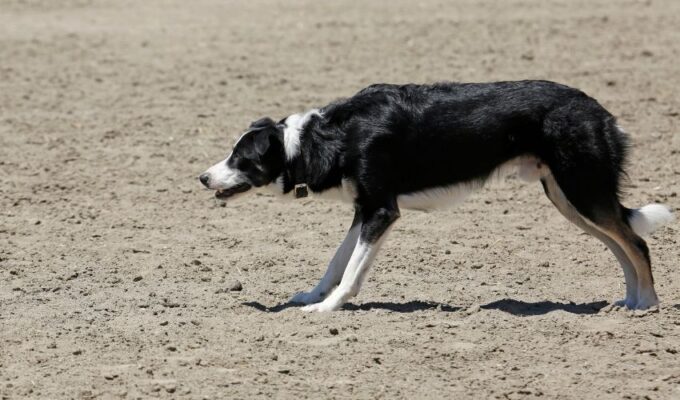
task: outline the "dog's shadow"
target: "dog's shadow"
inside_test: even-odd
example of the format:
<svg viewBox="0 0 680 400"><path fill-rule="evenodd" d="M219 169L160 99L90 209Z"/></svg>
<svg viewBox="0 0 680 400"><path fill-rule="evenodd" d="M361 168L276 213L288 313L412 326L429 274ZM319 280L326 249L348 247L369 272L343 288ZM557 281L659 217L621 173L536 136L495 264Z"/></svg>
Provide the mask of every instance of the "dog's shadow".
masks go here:
<svg viewBox="0 0 680 400"><path fill-rule="evenodd" d="M510 299L503 299L480 306L481 309L502 311L517 316L534 316L543 315L555 311L563 311L574 314L595 314L608 305L608 301L600 301L580 304L572 303L558 303L550 301L532 302ZM403 303L385 302L370 302L357 305L350 303L344 305L342 310L355 311L361 310L365 311L377 309L401 313L409 313L421 311L434 310L445 312L456 312L464 309L461 307L448 305L436 302L415 300ZM301 307L299 303L282 303L270 307L257 302L247 302L242 304L256 309L263 312L279 312L291 308Z"/></svg>
<svg viewBox="0 0 680 400"><path fill-rule="evenodd" d="M377 309L401 313L409 313L413 312L437 309L444 312L455 312L461 310L461 307L452 306L436 302L422 301L410 301L405 303L383 302L369 302L357 305L350 303L345 304L341 309L351 311L365 311ZM298 303L281 303L277 305L269 307L258 302L244 302L243 305L251 307L264 312L279 312L291 308L301 307L302 305Z"/></svg>
<svg viewBox="0 0 680 400"><path fill-rule="evenodd" d="M610 303L606 301L598 301L594 302L577 304L572 302L566 303L558 303L550 301L528 302L511 299L501 299L479 307L482 309L502 311L517 316L534 316L543 315L555 311L563 311L574 314L596 314Z"/></svg>

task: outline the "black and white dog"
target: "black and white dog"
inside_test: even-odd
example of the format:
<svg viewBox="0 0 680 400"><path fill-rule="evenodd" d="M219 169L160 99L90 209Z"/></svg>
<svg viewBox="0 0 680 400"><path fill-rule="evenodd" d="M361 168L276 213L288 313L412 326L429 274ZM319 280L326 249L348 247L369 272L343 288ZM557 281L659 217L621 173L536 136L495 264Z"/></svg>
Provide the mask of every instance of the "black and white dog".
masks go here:
<svg viewBox="0 0 680 400"><path fill-rule="evenodd" d="M632 309L646 309L659 303L654 287L648 247L641 237L673 219L666 206L651 204L634 210L620 204L620 188L628 145L627 135L617 126L615 118L596 101L579 90L547 81L520 81L476 84L443 83L428 85L371 85L350 98L334 102L323 108L289 116L277 123L268 118L258 120L242 135L227 158L213 166L199 177L202 184L215 191L218 199L233 198L254 188L269 188L281 195L304 196L308 190L314 195L330 195L354 203L354 221L320 282L312 291L296 295L291 301L306 304L304 311L329 311L338 309L357 293L390 227L400 216L400 208L431 209L457 202L500 171L512 167L518 168L520 178L529 181L540 181L547 196L567 219L603 242L614 254L622 266L626 284L626 298L615 304Z"/></svg>

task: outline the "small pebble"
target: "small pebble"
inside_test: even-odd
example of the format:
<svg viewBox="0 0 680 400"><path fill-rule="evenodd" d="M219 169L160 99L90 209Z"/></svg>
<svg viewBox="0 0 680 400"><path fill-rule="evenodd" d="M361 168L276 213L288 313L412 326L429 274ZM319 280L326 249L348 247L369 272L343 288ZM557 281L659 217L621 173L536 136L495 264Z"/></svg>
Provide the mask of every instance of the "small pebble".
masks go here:
<svg viewBox="0 0 680 400"><path fill-rule="evenodd" d="M118 375L110 372L108 373L103 374L103 377L107 380L112 380L118 377Z"/></svg>
<svg viewBox="0 0 680 400"><path fill-rule="evenodd" d="M336 328L330 328L329 332L330 332L331 335L338 335L339 333L338 329Z"/></svg>
<svg viewBox="0 0 680 400"><path fill-rule="evenodd" d="M144 278L141 276L137 276L133 278L133 282L138 282L142 280Z"/></svg>
<svg viewBox="0 0 680 400"><path fill-rule="evenodd" d="M232 291L240 291L244 288L243 287L240 281L236 280L229 285L229 290Z"/></svg>

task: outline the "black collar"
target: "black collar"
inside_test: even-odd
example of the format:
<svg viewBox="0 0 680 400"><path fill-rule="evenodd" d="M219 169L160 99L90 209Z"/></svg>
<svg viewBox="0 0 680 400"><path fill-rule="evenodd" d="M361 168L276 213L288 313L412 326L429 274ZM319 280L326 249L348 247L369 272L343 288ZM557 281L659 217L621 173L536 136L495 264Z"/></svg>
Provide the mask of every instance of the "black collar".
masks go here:
<svg viewBox="0 0 680 400"><path fill-rule="evenodd" d="M305 164L302 156L298 155L291 163L284 176L284 193L293 192L295 198L303 198L308 196L308 189L306 181Z"/></svg>

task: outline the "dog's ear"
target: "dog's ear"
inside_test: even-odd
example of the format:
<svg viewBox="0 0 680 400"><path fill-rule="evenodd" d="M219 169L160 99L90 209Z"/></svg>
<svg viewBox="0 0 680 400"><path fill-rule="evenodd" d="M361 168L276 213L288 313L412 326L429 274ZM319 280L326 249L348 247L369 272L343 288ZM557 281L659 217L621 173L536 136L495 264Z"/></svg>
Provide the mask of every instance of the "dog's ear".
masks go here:
<svg viewBox="0 0 680 400"><path fill-rule="evenodd" d="M251 123L250 128L250 129L254 129L263 128L276 125L276 124L272 119L268 117L265 117Z"/></svg>
<svg viewBox="0 0 680 400"><path fill-rule="evenodd" d="M270 149L279 147L283 147L282 141L279 137L279 132L274 130L267 129L260 132L254 137L254 145L256 151L259 156L265 155Z"/></svg>

